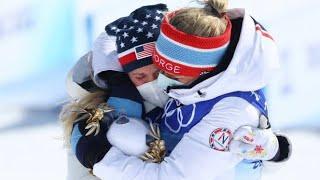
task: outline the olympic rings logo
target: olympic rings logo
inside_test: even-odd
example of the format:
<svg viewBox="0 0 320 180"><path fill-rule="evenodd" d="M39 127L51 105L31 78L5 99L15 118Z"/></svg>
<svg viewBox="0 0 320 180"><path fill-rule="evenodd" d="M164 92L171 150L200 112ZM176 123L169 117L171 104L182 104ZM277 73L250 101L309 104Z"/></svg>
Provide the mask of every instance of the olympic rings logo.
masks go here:
<svg viewBox="0 0 320 180"><path fill-rule="evenodd" d="M177 133L182 129L180 128L188 127L192 122L195 116L195 112L196 106L195 104L192 104L192 110L190 118L186 121L184 121L184 117L185 118L182 110L180 106L179 108L180 104L181 106L180 102L172 98L167 102L167 103L164 109L164 113L163 116L165 123L166 127L168 127L171 132ZM176 107L178 107L171 110L169 109L173 106ZM177 128L173 127L176 126L177 126ZM173 117L176 116L176 118Z"/></svg>

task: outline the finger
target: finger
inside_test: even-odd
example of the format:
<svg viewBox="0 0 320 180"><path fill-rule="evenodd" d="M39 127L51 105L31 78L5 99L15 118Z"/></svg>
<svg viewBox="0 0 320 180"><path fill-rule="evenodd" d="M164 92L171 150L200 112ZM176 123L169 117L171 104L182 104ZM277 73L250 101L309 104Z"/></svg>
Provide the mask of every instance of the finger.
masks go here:
<svg viewBox="0 0 320 180"><path fill-rule="evenodd" d="M235 140L239 140L244 136L249 133L252 132L251 127L249 126L241 126L243 127L239 127L235 132L233 136L233 137Z"/></svg>
<svg viewBox="0 0 320 180"><path fill-rule="evenodd" d="M271 138L272 137L274 136L272 131L270 130L272 129L263 129L253 128L252 134L254 135L254 140L253 138L252 144L261 145L266 144Z"/></svg>
<svg viewBox="0 0 320 180"><path fill-rule="evenodd" d="M243 126L239 128L238 128L234 134L234 140L242 141L249 144L253 144L255 138L254 135L253 130L254 132L253 127L249 126Z"/></svg>
<svg viewBox="0 0 320 180"><path fill-rule="evenodd" d="M269 122L266 116L262 115L261 115L259 119L259 128L261 129L265 129L270 128Z"/></svg>
<svg viewBox="0 0 320 180"><path fill-rule="evenodd" d="M235 140L231 141L231 142L229 146L229 150L230 152L240 154L244 154L250 151L254 150L255 146L255 145L245 143L241 141L233 141Z"/></svg>

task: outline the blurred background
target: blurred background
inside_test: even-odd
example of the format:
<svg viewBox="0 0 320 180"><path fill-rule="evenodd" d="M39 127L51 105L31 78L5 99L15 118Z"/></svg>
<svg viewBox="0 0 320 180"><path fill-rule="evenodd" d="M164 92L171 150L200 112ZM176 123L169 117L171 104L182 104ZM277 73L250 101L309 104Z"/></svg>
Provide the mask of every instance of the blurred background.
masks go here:
<svg viewBox="0 0 320 180"><path fill-rule="evenodd" d="M67 98L65 87L65 78L68 71L77 60L90 49L95 38L103 31L106 24L119 17L127 14L136 8L143 5L162 2L168 4L170 9L193 5L190 0L167 0L163 1L149 0L45 0L1 0L0 15L0 84L0 179L14 180L19 179L45 179L50 180L65 179L67 171L66 153L61 139L62 131L57 118L61 105ZM320 25L316 22L320 17L318 10L320 3L315 0L271 0L265 1L243 0L239 1L230 0L230 7L244 7L271 32L279 45L282 69L271 84L267 92L269 107L273 129L287 133L291 138L294 150L291 159L285 164L281 165L278 169L264 174L263 179L316 179L320 160L318 153L320 132L320 80Z"/></svg>

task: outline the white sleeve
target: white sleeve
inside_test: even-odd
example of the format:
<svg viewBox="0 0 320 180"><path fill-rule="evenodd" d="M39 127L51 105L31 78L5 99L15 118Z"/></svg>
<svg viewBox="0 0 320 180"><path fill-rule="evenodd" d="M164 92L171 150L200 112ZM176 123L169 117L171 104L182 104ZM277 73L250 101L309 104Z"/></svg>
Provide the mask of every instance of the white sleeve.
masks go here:
<svg viewBox="0 0 320 180"><path fill-rule="evenodd" d="M91 63L92 53L90 50L89 52L82 56L72 68L69 72L66 79L66 89L69 96L74 100L79 99L89 94L90 94L90 92L79 85L82 83L90 79L91 67Z"/></svg>
<svg viewBox="0 0 320 180"><path fill-rule="evenodd" d="M151 180L158 180L173 179L177 180L186 179L213 179L221 174L237 165L242 159L236 155L226 151L218 151L210 147L210 137L214 131L220 128L224 128L229 129L232 133L238 128L243 125L258 126L259 113L254 107L245 100L235 97L230 97L224 99L217 103L208 115L207 115L187 133L184 136L172 152L169 157L166 157L164 161L159 164L145 162L134 156L127 156L116 148L112 148L100 162L94 165L93 172L95 175L102 179L119 179L142 180L146 179Z"/></svg>
<svg viewBox="0 0 320 180"><path fill-rule="evenodd" d="M117 37L108 35L105 31L98 36L93 45L92 54L93 52L92 65L93 72L94 78L94 80L97 85L102 88L106 88L107 85L101 80L99 78L97 75L102 72L105 71L109 70L118 71L122 72L123 71L121 66L118 60L117 54L116 43L116 38Z"/></svg>

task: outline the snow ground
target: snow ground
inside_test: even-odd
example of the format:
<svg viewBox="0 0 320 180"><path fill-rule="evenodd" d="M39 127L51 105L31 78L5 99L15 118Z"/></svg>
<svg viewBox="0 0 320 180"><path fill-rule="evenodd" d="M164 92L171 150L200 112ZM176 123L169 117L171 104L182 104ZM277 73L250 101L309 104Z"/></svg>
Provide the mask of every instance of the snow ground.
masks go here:
<svg viewBox="0 0 320 180"><path fill-rule="evenodd" d="M40 115L35 113L35 115L30 117L45 117L47 122L40 125L28 124L26 119L22 120L23 124L19 120L11 121L15 124L16 128L7 124L0 124L0 179L11 180L25 179L42 180L62 180L66 178L67 171L66 152L63 146L61 135L62 133L61 128L56 120L56 112L48 112ZM320 147L319 134L316 130L302 129L298 128L284 131L291 137L293 145L293 151L292 158L284 165L280 167L276 166L275 171L273 170L264 174L263 180L291 179L291 180L314 179L317 175L318 166L317 164L320 160L318 153ZM25 116L25 112L20 115L11 116L14 118Z"/></svg>
<svg viewBox="0 0 320 180"><path fill-rule="evenodd" d="M57 115L56 111L40 112L33 111L32 113L27 113L23 111L16 111L5 114L7 116L0 115L0 179L5 180L31 179L36 180L44 179L49 180L61 180L65 179L67 166L65 149L63 147L61 127L59 125L57 121ZM11 124L3 123L3 121L10 117Z"/></svg>

